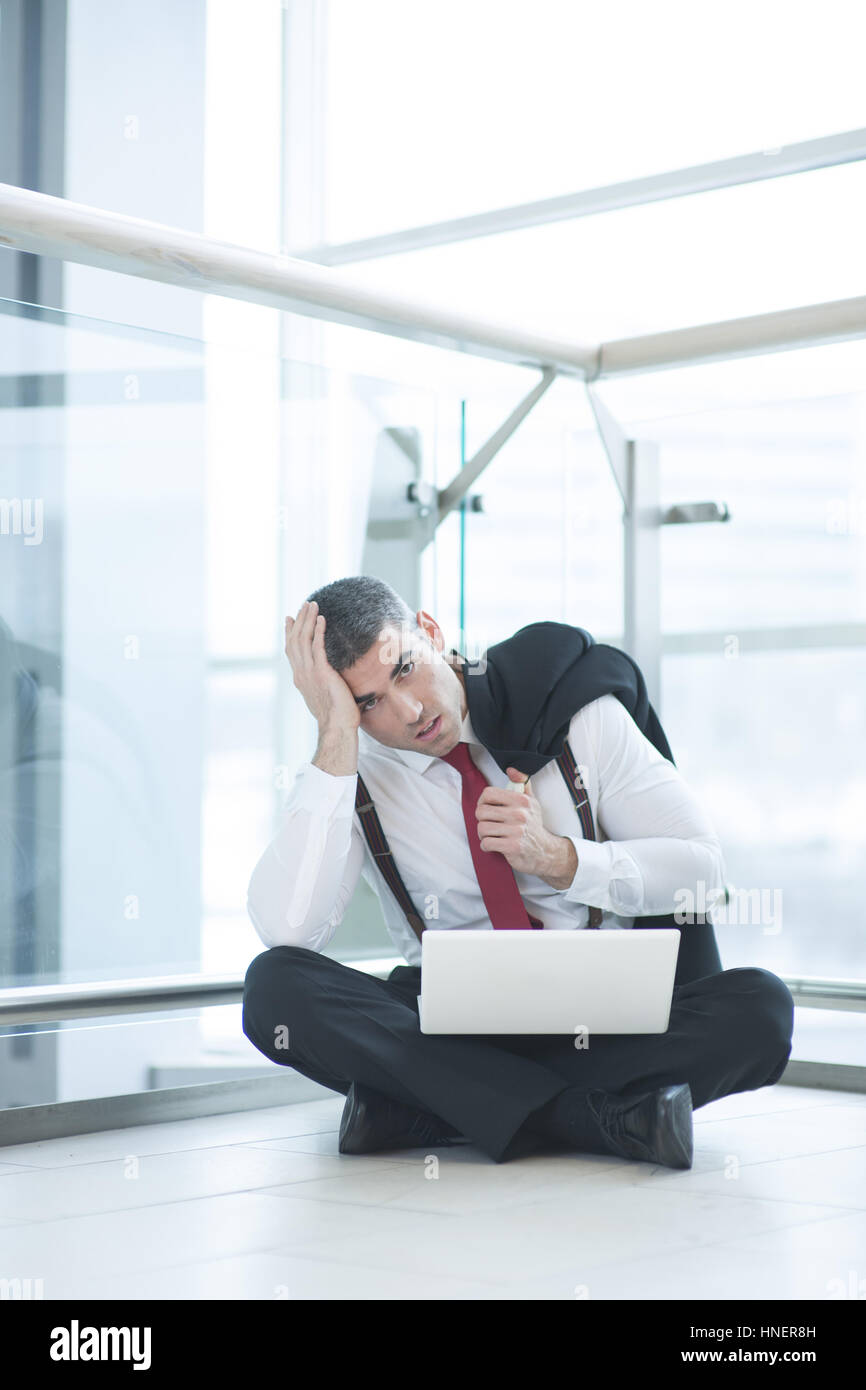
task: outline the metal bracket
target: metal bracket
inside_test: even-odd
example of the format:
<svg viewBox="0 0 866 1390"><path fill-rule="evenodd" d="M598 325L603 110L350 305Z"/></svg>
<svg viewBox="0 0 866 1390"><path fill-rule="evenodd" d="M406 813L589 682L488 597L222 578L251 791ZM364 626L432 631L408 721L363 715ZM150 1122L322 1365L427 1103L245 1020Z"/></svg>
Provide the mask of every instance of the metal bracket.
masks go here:
<svg viewBox="0 0 866 1390"><path fill-rule="evenodd" d="M407 500L417 504L419 518L425 518L429 516L434 508L438 506L438 492L433 484L425 480L417 480L409 484L407 490ZM483 494L475 493L467 496L465 500L467 509L474 513L483 513L485 509Z"/></svg>
<svg viewBox="0 0 866 1390"><path fill-rule="evenodd" d="M663 509L659 503L660 481L658 446L651 440L631 440L589 383L585 381L585 388L595 420L598 433L623 502L623 646L642 668L651 701L658 707L660 699L661 673L660 525L729 521L730 514L726 503L712 502L683 503Z"/></svg>
<svg viewBox="0 0 866 1390"><path fill-rule="evenodd" d="M661 525L702 523L711 522L726 522L730 520L730 512L726 503L709 501L677 504L667 508L662 514L660 520Z"/></svg>
<svg viewBox="0 0 866 1390"><path fill-rule="evenodd" d="M438 494L435 485L422 479L409 482L407 489L407 500L416 503L418 507L418 516L427 517L436 505Z"/></svg>

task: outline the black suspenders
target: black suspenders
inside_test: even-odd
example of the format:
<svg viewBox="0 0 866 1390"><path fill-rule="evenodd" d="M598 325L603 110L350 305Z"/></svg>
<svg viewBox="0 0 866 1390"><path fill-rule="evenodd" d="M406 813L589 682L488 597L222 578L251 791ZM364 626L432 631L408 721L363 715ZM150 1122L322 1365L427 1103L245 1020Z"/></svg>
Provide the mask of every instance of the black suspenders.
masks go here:
<svg viewBox="0 0 866 1390"><path fill-rule="evenodd" d="M417 912L396 865L370 794L359 772L357 778L355 806L368 847L374 859L413 931L420 941L426 923ZM591 807L569 744L566 739L562 753L555 759L568 788L581 823L584 840L595 840L596 836ZM589 928L599 929L602 919L602 910L596 907L589 907Z"/></svg>

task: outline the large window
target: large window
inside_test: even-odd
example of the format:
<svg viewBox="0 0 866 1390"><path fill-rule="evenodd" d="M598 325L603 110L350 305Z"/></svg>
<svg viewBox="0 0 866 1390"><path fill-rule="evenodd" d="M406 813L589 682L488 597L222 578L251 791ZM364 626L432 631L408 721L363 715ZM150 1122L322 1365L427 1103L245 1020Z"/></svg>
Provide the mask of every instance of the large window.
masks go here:
<svg viewBox="0 0 866 1390"><path fill-rule="evenodd" d="M95 268L2 250L0 254L0 955L4 986L77 984L180 974L239 974L262 947L245 913L248 876L277 827L288 786L316 736L283 654L283 621L319 583L365 569L389 580L471 654L539 618L570 622L615 645L625 643L628 591L622 497L582 382L560 376L427 544L408 483L449 484L539 379L537 370ZM588 345L860 294L866 166L855 133L863 125L863 7L831 0L820 8L737 0L712 14L683 0L605 5L311 0L135 5L68 0L35 44L24 4L0 3L2 180L250 247L334 263L354 282ZM864 752L866 346L861 340L599 380L594 389L625 437L658 446L661 508L710 499L728 505L729 521L659 527L658 709L680 769L704 801L723 841L729 882L752 917L718 916L724 965L761 963L783 975L863 981ZM267 1073L232 1008L1 1034L6 1105L133 1090L213 1073L214 1057ZM502 229L438 224L754 154L749 180L680 196L624 190L620 206ZM392 954L375 898L363 882L328 952L358 962ZM806 155L802 171L769 178L781 148L847 133L852 156ZM848 1019L839 1059L854 1060L858 1027ZM28 94L38 91L40 119L21 125Z"/></svg>

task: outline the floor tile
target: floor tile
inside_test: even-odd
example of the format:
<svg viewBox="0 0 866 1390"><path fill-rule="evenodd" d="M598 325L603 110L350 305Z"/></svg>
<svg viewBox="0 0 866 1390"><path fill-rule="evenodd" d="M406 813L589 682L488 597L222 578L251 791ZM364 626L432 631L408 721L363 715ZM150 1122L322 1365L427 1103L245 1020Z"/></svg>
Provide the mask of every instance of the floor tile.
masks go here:
<svg viewBox="0 0 866 1390"><path fill-rule="evenodd" d="M412 1276L400 1271L266 1253L237 1256L133 1274L107 1276L87 1281L55 1282L53 1296L100 1299L247 1300L299 1301L312 1300L488 1300L500 1298L499 1285L426 1275Z"/></svg>
<svg viewBox="0 0 866 1390"><path fill-rule="evenodd" d="M774 1251L745 1251L735 1244L721 1243L702 1248L699 1259L693 1251L681 1251L586 1269L576 1265L537 1281L516 1281L503 1296L508 1298L567 1301L588 1300L779 1300L828 1299L823 1271L805 1259L795 1263L783 1260Z"/></svg>
<svg viewBox="0 0 866 1390"><path fill-rule="evenodd" d="M449 1162L492 1168L498 1167L488 1155L474 1145L465 1142L447 1149L441 1148L429 1149L422 1146L410 1149L384 1150L374 1155L384 1163L416 1162L430 1152L441 1155L447 1151ZM335 1156L339 1155L339 1132L335 1130L308 1134L290 1138L256 1141L248 1146L261 1149L280 1149L288 1152L313 1153ZM350 1162L355 1156L343 1155Z"/></svg>
<svg viewBox="0 0 866 1390"><path fill-rule="evenodd" d="M374 1234L399 1249L416 1241L420 1224L455 1222L456 1218L319 1202L294 1201L250 1192L4 1227L2 1242L4 1274L43 1278L46 1298L67 1296L60 1291L116 1274L127 1274L188 1264L192 1255L203 1261L245 1254L275 1252L297 1254L296 1246L322 1252L332 1240L352 1243L354 1264Z"/></svg>
<svg viewBox="0 0 866 1390"><path fill-rule="evenodd" d="M843 1209L866 1211L866 1145L784 1158L774 1161L752 1162L730 1167L730 1172L716 1167L711 1170L685 1173L687 1191L766 1199L767 1203L817 1203L838 1211L826 1214L840 1214ZM657 1169L650 1173L620 1174L620 1180L640 1185L651 1180L655 1189L668 1188L678 1175L671 1170ZM732 1136L732 1144L737 1144L736 1136ZM732 1156L736 1158L736 1150L732 1147Z"/></svg>
<svg viewBox="0 0 866 1390"><path fill-rule="evenodd" d="M866 1212L845 1212L828 1216L820 1221L786 1227L778 1227L751 1234L732 1243L740 1250L774 1252L797 1259L828 1253L844 1261L859 1260L862 1276L866 1277Z"/></svg>
<svg viewBox="0 0 866 1390"><path fill-rule="evenodd" d="M529 1157L518 1162L499 1165L484 1160L472 1162L454 1158L457 1148L416 1152L418 1157L404 1158L359 1175L351 1181L325 1177L302 1184L295 1194L280 1188L269 1188L272 1195L301 1195L308 1199L352 1203L425 1212L431 1211L460 1215L499 1210L560 1197L567 1202L573 1201L575 1187L588 1176L607 1172L608 1159L584 1155L550 1155Z"/></svg>
<svg viewBox="0 0 866 1390"><path fill-rule="evenodd" d="M812 1109L825 1106L866 1105L866 1098L862 1094L836 1090L788 1086L777 1084L751 1091L735 1093L698 1108L694 1113L696 1123L733 1116L749 1115L800 1109Z"/></svg>
<svg viewBox="0 0 866 1390"><path fill-rule="evenodd" d="M188 1200L207 1196L308 1182L313 1179L358 1176L382 1165L373 1156L359 1156L350 1163L348 1158L228 1146L151 1155L129 1154L121 1159L72 1166L59 1172L55 1169L29 1170L8 1177L0 1186L0 1215L33 1221L46 1221Z"/></svg>
<svg viewBox="0 0 866 1390"><path fill-rule="evenodd" d="M577 1179L571 1199L557 1198L464 1217L438 1215L420 1228L420 1238L409 1247L396 1247L386 1234L376 1233L364 1240L364 1262L375 1267L390 1267L465 1279L507 1282L518 1272L522 1277L538 1277L575 1266L588 1269L597 1265L686 1250L697 1257L703 1245L769 1228L823 1219L830 1213L827 1207L778 1201L768 1202L709 1193L679 1194L666 1190L649 1193L637 1187L618 1186L614 1191L605 1176L596 1174ZM350 1262L358 1256L350 1238L329 1238L327 1257ZM287 1187L281 1196L269 1188L270 1199L294 1206L296 1199ZM294 1242L293 1253L302 1255L315 1248ZM321 1207L341 1208L340 1202L320 1202ZM394 1215L394 1207L378 1207L373 1210ZM454 1223L461 1233L455 1245Z"/></svg>

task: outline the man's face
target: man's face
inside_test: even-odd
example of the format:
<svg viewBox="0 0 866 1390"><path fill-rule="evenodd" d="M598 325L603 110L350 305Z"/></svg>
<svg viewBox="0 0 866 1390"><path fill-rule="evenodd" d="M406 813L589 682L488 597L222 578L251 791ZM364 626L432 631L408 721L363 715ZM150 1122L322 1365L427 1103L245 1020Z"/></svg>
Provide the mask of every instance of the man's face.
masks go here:
<svg viewBox="0 0 866 1390"><path fill-rule="evenodd" d="M359 704L362 728L375 740L386 746L417 751L440 757L452 750L460 740L462 722L468 711L462 679L442 655L444 638L440 628L428 614L420 609L416 616L422 631L386 626L372 648L352 666L341 673ZM431 736L425 739L417 736L434 719L439 720Z"/></svg>

